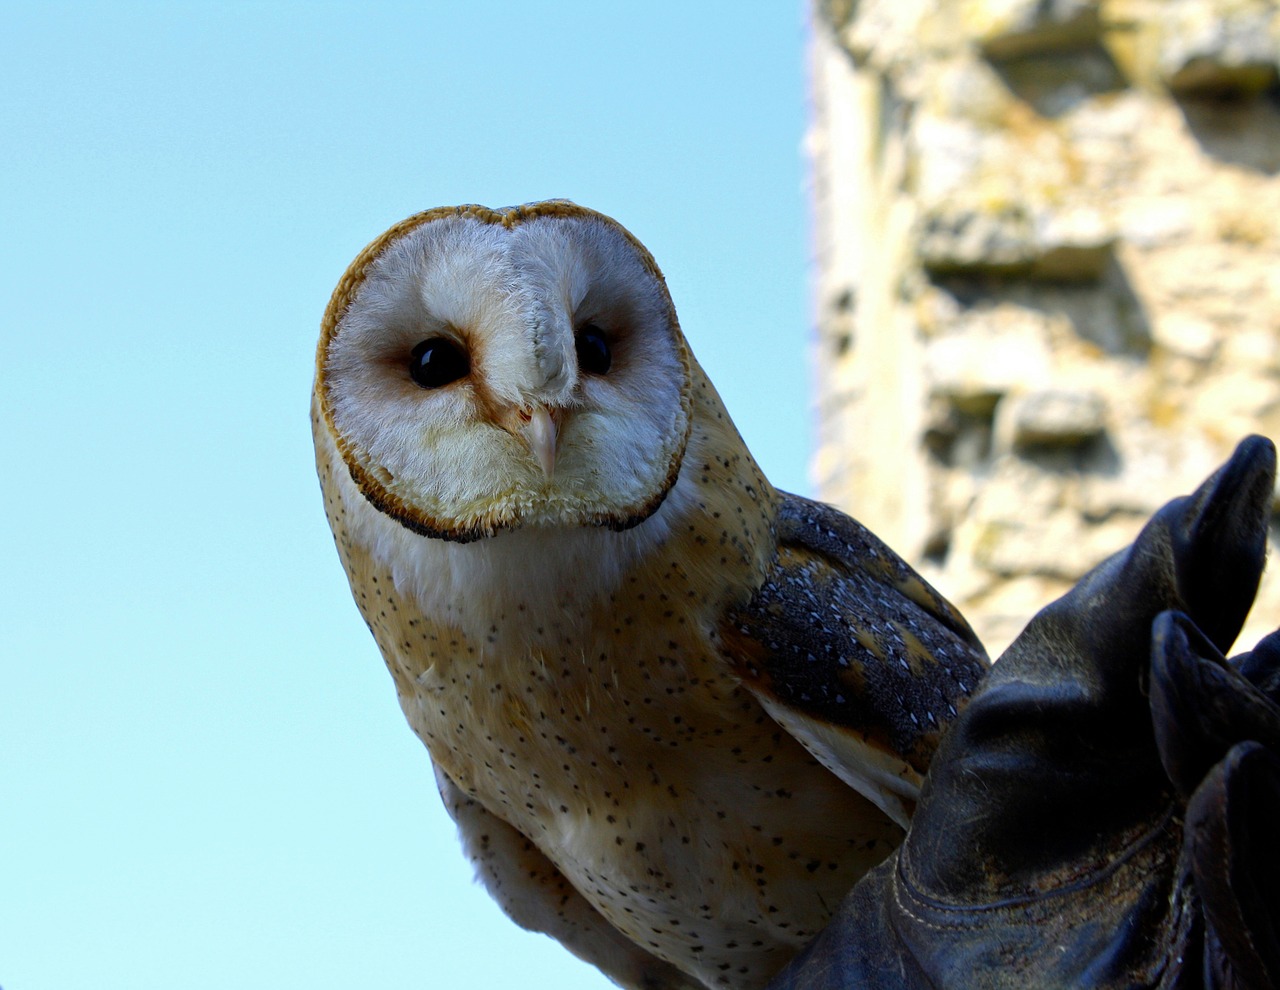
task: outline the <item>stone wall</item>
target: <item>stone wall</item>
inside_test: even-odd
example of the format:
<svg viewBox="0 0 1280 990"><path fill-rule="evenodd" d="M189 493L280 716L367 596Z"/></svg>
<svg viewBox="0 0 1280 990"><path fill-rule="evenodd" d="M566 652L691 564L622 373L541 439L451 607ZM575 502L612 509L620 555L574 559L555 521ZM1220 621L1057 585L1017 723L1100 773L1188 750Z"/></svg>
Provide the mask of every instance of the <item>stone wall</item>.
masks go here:
<svg viewBox="0 0 1280 990"><path fill-rule="evenodd" d="M813 18L811 146L816 245L818 448L813 469L819 496L845 507L911 560L969 615L995 655L1033 612L1130 539L1148 515L1170 497L1190 490L1250 431L1280 438L1280 15L1277 0L818 0ZM1280 576L1271 575L1245 637L1250 641L1280 622Z"/></svg>

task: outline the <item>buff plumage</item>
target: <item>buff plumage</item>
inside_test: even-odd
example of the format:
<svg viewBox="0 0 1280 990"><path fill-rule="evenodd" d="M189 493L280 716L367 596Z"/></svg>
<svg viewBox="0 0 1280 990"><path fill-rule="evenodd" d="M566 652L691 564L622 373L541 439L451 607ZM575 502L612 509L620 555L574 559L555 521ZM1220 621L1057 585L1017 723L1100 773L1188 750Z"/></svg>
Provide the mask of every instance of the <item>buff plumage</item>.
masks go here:
<svg viewBox="0 0 1280 990"><path fill-rule="evenodd" d="M431 210L394 226L355 260L335 291L323 324L312 410L318 467L329 521L356 600L386 660L407 718L430 752L445 802L487 889L519 925L549 933L625 987L759 987L822 927L852 883L898 844L937 738L985 666L985 656L961 617L877 539L833 509L776 491L759 470L685 341L659 269L642 244L611 219L561 200L505 210L466 207ZM421 373L437 353L451 362Z"/></svg>

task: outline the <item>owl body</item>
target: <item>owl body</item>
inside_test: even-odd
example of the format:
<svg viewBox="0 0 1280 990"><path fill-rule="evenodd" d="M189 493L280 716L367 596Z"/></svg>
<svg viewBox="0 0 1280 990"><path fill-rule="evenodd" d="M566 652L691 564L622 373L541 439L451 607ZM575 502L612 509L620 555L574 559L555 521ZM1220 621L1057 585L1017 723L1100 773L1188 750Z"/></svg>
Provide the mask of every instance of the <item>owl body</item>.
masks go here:
<svg viewBox="0 0 1280 990"><path fill-rule="evenodd" d="M981 668L981 651L958 616L875 539L832 511L777 492L762 475L683 339L656 265L630 235L600 215L559 202L509 211L435 211L395 228L364 252L337 289L322 338L312 419L327 514L357 602L391 671L406 718L429 750L447 806L483 882L516 922L552 935L626 987L759 987L823 926L852 883L894 848L935 737ZM416 340L434 332L463 338L467 375L423 388L402 367ZM513 248L512 234L531 230L532 258ZM359 350L335 356L335 342L362 337Z"/></svg>

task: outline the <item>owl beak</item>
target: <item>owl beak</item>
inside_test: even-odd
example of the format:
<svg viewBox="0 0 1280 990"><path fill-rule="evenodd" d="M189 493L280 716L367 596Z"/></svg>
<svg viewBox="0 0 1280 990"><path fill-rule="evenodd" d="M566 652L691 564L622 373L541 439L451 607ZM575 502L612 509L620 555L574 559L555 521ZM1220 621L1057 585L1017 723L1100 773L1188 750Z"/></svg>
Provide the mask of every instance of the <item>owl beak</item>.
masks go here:
<svg viewBox="0 0 1280 990"><path fill-rule="evenodd" d="M547 478L552 478L555 466L557 430L549 412L544 405L534 403L527 412L528 420L523 429L525 439ZM522 410L520 419L525 419L526 411Z"/></svg>

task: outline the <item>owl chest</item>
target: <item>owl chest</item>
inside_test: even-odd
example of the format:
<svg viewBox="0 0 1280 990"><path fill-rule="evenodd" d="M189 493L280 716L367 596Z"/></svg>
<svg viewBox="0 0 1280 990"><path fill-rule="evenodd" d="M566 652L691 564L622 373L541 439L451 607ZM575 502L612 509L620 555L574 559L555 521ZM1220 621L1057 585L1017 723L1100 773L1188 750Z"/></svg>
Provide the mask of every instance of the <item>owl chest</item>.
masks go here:
<svg viewBox="0 0 1280 990"><path fill-rule="evenodd" d="M452 633L435 634L442 642L437 661L423 667L416 652L398 657L406 675L397 678L405 714L436 760L459 785L528 834L581 833L594 816L607 817L657 788L670 801L673 794L689 795L702 787L703 753L728 743L729 748L759 749L775 731L751 697L720 667L710 638L695 629L665 629L652 623L620 623L619 629L532 627L513 638L494 633L493 641L477 645Z"/></svg>
<svg viewBox="0 0 1280 990"><path fill-rule="evenodd" d="M849 868L864 869L892 848L885 823L784 733L722 668L711 637L687 621L626 626L563 638L563 648L553 648L556 630L541 644L506 653L433 630L438 661L424 667L414 655L399 655L401 702L408 719L450 779L532 839L611 922L636 938L661 939L664 953L707 952L723 942L727 959L739 952L787 953L818 929L851 882Z"/></svg>

